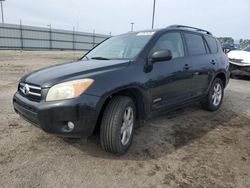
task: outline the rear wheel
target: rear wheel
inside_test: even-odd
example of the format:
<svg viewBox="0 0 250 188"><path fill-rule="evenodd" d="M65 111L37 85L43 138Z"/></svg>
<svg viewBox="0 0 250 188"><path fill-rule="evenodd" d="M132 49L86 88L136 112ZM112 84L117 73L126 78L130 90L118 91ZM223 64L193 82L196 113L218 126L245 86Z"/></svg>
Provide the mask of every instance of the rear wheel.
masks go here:
<svg viewBox="0 0 250 188"><path fill-rule="evenodd" d="M101 125L100 136L101 145L104 150L108 152L111 152L117 154L122 154L126 152L130 146L131 145L133 136L136 119L136 112L134 103L132 99L128 97L124 96L117 96L112 99L107 106L104 112L102 121Z"/></svg>
<svg viewBox="0 0 250 188"><path fill-rule="evenodd" d="M205 100L201 103L203 108L210 111L215 111L219 109L223 101L224 93L224 86L221 80L222 79L216 78L213 82L211 87Z"/></svg>

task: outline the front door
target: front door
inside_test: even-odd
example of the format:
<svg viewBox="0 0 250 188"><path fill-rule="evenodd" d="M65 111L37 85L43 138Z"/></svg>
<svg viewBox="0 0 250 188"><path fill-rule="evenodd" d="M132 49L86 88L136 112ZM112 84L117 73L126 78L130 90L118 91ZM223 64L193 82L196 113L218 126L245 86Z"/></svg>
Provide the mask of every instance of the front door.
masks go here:
<svg viewBox="0 0 250 188"><path fill-rule="evenodd" d="M192 72L192 66L189 62L185 61L185 55L183 41L181 34L178 32L169 32L162 35L157 41L149 54L149 56L155 52L169 49L172 53L172 60L168 61L163 61L154 63L152 71L147 74L149 80L148 85L150 89L150 94L152 102L152 110L158 110L165 107L174 105L182 103L190 98L192 90L191 88L193 75Z"/></svg>

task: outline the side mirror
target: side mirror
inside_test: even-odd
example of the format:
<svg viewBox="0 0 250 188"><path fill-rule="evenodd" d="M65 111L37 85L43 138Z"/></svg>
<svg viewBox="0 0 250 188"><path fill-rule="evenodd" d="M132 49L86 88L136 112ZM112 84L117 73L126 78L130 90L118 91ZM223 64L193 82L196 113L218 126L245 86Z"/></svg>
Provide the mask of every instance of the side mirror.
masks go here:
<svg viewBox="0 0 250 188"><path fill-rule="evenodd" d="M172 59L172 54L170 50L164 50L160 51L154 52L150 58L150 61L153 63L161 61L168 61Z"/></svg>
<svg viewBox="0 0 250 188"><path fill-rule="evenodd" d="M232 49L226 48L222 48L222 49L225 54L229 53Z"/></svg>

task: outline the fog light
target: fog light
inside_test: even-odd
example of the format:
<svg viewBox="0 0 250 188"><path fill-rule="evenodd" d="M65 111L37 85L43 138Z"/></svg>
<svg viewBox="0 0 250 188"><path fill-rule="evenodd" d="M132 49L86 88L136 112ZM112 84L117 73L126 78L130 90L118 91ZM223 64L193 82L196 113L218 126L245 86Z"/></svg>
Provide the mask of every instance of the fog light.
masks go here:
<svg viewBox="0 0 250 188"><path fill-rule="evenodd" d="M73 130L75 125L74 124L74 123L69 121L67 124L68 128L70 131Z"/></svg>

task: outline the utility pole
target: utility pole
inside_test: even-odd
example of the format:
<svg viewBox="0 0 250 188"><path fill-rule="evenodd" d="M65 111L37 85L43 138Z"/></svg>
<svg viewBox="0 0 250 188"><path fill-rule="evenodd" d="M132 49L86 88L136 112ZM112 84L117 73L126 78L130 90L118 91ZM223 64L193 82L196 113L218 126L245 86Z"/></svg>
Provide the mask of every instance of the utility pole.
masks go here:
<svg viewBox="0 0 250 188"><path fill-rule="evenodd" d="M72 40L73 44L73 50L75 50L75 27L73 27L73 31L72 35L73 41Z"/></svg>
<svg viewBox="0 0 250 188"><path fill-rule="evenodd" d="M49 47L51 51L52 49L52 27L51 23L48 25L47 25L49 28L49 37L50 47Z"/></svg>
<svg viewBox="0 0 250 188"><path fill-rule="evenodd" d="M6 1L4 0L0 0L1 4L1 8L2 18L2 22L4 25L4 18L3 5L3 1Z"/></svg>
<svg viewBox="0 0 250 188"><path fill-rule="evenodd" d="M21 47L22 51L24 47L23 38L23 31L22 24L22 20L20 20L20 33Z"/></svg>
<svg viewBox="0 0 250 188"><path fill-rule="evenodd" d="M154 29L154 25L155 13L156 0L154 0L153 6L153 10L152 21L152 29Z"/></svg>
<svg viewBox="0 0 250 188"><path fill-rule="evenodd" d="M95 39L95 28L93 31L93 36L92 34L93 38L93 46L94 48L96 44Z"/></svg>
<svg viewBox="0 0 250 188"><path fill-rule="evenodd" d="M134 24L136 23L132 22L131 23L131 32L133 32L134 28Z"/></svg>

